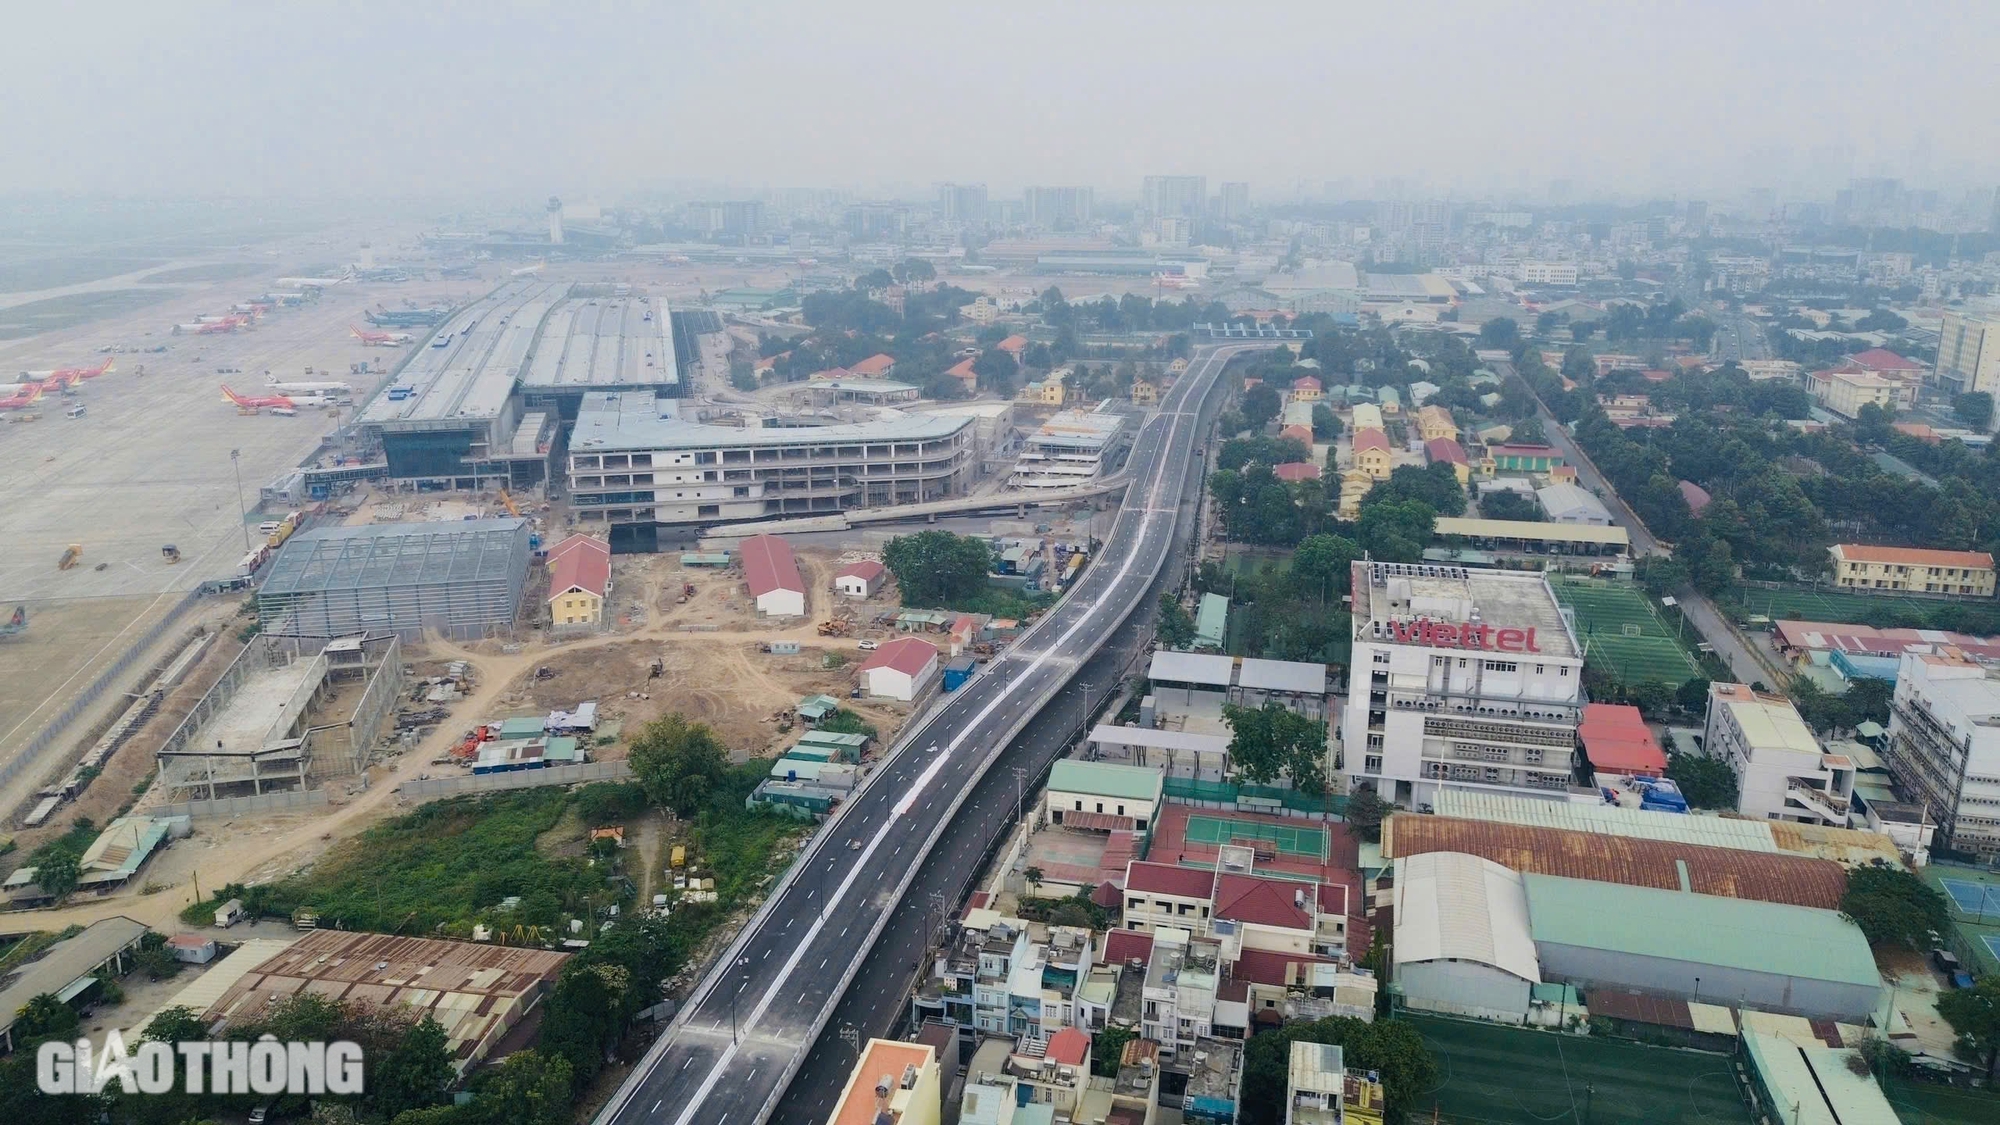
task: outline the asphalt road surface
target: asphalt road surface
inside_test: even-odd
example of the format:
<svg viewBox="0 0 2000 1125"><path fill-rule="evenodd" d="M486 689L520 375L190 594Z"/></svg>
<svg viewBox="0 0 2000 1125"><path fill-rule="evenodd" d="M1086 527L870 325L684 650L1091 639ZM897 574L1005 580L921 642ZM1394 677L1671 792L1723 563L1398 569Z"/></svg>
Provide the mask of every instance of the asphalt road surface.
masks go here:
<svg viewBox="0 0 2000 1125"><path fill-rule="evenodd" d="M1016 738L1069 685L1146 595L1169 555L1190 472L1199 464L1200 410L1229 357L1260 345L1203 348L1134 441L1129 464L1133 482L1099 556L1064 601L918 726L821 831L597 1119L600 1125L754 1125L770 1115L929 852L990 765L1047 749ZM994 810L974 807L965 814L978 819Z"/></svg>

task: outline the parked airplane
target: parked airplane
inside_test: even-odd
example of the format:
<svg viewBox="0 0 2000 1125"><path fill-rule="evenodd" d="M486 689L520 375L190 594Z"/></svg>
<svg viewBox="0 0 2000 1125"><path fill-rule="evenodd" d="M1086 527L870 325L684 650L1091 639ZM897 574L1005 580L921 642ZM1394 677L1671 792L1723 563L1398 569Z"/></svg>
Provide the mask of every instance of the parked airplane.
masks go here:
<svg viewBox="0 0 2000 1125"><path fill-rule="evenodd" d="M18 389L37 382L46 384L51 380L64 379L65 383L93 379L107 373L113 369L113 360L107 359L96 368L76 367L39 371L26 371L21 373L20 382L14 386Z"/></svg>
<svg viewBox="0 0 2000 1125"><path fill-rule="evenodd" d="M413 341L413 336L408 333L402 333L367 331L351 325L350 330L354 337L366 345L391 347L405 345Z"/></svg>
<svg viewBox="0 0 2000 1125"><path fill-rule="evenodd" d="M281 381L275 378L267 379L266 388L274 394L292 397L296 400L298 396L326 396L330 399L334 397L351 395L352 387L344 381L303 381L299 382Z"/></svg>
<svg viewBox="0 0 2000 1125"><path fill-rule="evenodd" d="M266 410L295 412L300 403L292 397L284 395L254 396L245 396L233 391L227 384L221 386L225 400L235 405L242 411L249 413Z"/></svg>
<svg viewBox="0 0 2000 1125"><path fill-rule="evenodd" d="M529 266L516 269L510 271L510 276L517 277L540 274L546 267L546 261L542 261Z"/></svg>
<svg viewBox="0 0 2000 1125"><path fill-rule="evenodd" d="M172 330L173 335L189 334L194 335L231 333L248 322L248 317L229 317L207 322L197 321L193 323L175 325Z"/></svg>
<svg viewBox="0 0 2000 1125"><path fill-rule="evenodd" d="M0 398L0 410L11 410L23 408L35 402L43 392L39 384L29 385L26 389L4 398Z"/></svg>
<svg viewBox="0 0 2000 1125"><path fill-rule="evenodd" d="M280 277L273 283L278 286L290 289L314 289L352 283L355 279L355 271L350 267L339 276L332 278L298 277Z"/></svg>

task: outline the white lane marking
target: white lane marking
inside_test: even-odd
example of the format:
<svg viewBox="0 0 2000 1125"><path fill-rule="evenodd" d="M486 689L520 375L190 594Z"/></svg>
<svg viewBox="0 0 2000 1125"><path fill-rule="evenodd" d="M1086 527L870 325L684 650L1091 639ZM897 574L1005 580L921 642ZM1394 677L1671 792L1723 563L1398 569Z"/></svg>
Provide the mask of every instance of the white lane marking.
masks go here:
<svg viewBox="0 0 2000 1125"><path fill-rule="evenodd" d="M664 1099L660 1099L655 1102L650 1111L651 1114L657 1114Z"/></svg>
<svg viewBox="0 0 2000 1125"><path fill-rule="evenodd" d="M993 715L1015 690L1061 650L1095 615L1084 614L1029 663L1023 675L1009 682L998 697L987 703L955 736L945 751L948 755ZM822 912L813 922L747 1019L741 1026L747 1034L758 1023L826 923L828 912ZM715 1061L684 1112L676 1120L676 1125L687 1125L704 1102L737 1053L740 1045L733 1043ZM890 819L873 836L838 888L829 896L829 903L842 901L894 824ZM1150 514L1140 516L1140 534L1110 582L1109 591L1118 590L1130 574L1147 536L1145 529L1152 521ZM798 1002L803 1005L806 993L801 992Z"/></svg>

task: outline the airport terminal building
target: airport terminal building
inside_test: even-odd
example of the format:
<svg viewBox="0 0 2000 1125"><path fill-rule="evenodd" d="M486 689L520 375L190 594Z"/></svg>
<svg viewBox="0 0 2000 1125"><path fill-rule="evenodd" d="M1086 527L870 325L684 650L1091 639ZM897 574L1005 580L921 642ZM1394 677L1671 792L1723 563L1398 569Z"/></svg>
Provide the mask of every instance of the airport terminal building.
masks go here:
<svg viewBox="0 0 2000 1125"><path fill-rule="evenodd" d="M652 391L595 392L585 396L568 447L568 485L573 509L584 524L606 524L616 548L652 550L660 528L705 526L725 522L836 513L847 509L919 503L962 495L976 474L975 419L964 415L924 415L890 412L871 422L817 425L722 426L681 418L678 400L658 397Z"/></svg>

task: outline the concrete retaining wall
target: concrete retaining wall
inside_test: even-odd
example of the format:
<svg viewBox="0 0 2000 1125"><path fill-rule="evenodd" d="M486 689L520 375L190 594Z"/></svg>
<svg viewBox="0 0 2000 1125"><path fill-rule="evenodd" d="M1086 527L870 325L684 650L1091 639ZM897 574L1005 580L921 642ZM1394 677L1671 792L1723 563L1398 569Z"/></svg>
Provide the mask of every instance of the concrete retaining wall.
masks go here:
<svg viewBox="0 0 2000 1125"><path fill-rule="evenodd" d="M499 773L424 779L405 783L397 791L406 797L417 800L429 800L466 794L601 781L622 781L631 778L630 763L621 760Z"/></svg>
<svg viewBox="0 0 2000 1125"><path fill-rule="evenodd" d="M280 791L257 795L171 803L141 811L157 816L187 816L195 818L224 818L257 813L322 808L329 804L328 793L322 789Z"/></svg>

